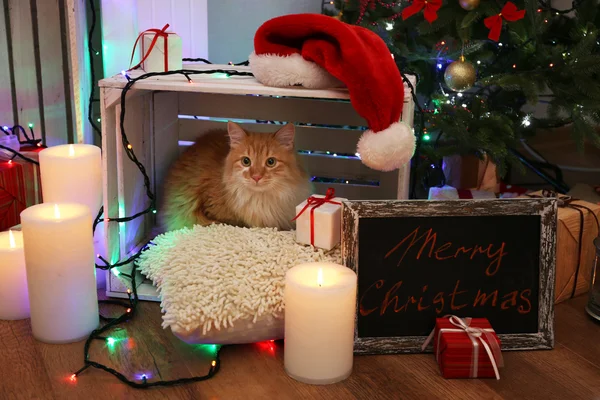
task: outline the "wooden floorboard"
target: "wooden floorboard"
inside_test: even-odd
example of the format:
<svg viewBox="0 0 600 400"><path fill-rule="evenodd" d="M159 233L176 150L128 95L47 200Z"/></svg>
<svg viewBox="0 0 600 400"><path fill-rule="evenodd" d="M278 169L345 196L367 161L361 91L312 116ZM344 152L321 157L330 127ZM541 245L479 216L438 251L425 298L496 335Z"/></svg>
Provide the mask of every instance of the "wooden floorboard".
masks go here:
<svg viewBox="0 0 600 400"><path fill-rule="evenodd" d="M504 352L506 366L501 372L502 380L448 380L441 378L432 354L371 356L356 356L353 374L344 382L327 386L311 386L294 381L286 375L283 366L283 342L276 342L272 351L267 345L254 344L224 347L221 353L222 367L217 376L210 380L183 386L138 390L128 387L106 372L89 368L73 383L67 378L83 364L83 342L66 345L49 345L38 342L32 337L29 321L0 321L0 399L82 399L89 400L113 398L176 399L363 399L367 400L410 399L598 399L600 394L600 325L583 311L587 297L582 296L556 306L556 345L554 351ZM132 378L145 372L151 378L174 379L206 374L212 359L211 349L206 346L184 344L161 326L160 306L156 303L143 301L135 318L110 333L118 340L112 348L102 341L93 344L90 358L119 370ZM104 308L103 313L108 314L112 311Z"/></svg>

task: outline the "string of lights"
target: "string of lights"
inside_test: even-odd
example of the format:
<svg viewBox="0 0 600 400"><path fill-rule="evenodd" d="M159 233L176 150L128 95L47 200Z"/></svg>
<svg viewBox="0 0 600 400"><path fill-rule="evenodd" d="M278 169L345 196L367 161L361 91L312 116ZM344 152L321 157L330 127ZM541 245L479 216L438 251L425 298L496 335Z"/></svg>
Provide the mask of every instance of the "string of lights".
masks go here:
<svg viewBox="0 0 600 400"><path fill-rule="evenodd" d="M124 383L135 388L142 389L157 386L169 386L202 381L209 379L217 373L220 367L219 348L217 348L210 368L206 375L170 380L161 380L149 382L146 375L141 375L141 382L132 380L116 370L100 363L90 359L90 351L92 343L96 340L102 340L109 344L114 344L115 338L104 336L108 331L118 325L125 322L133 317L139 300L137 292L136 276L137 266L135 262L148 247L147 245L126 259L115 263L111 263L98 253L97 257L101 264L96 263L96 268L103 270L112 270L119 271L115 268L131 264L134 265L130 274L120 273L116 274L131 280L131 289L128 290L129 302L125 303L112 300L101 300L100 304L116 304L125 308L125 313L115 318L100 317L106 324L92 332L86 341L84 348L84 366L70 376L74 382L82 372L91 367L102 370L111 374ZM94 231L101 222L105 221L109 223L121 223L133 220L151 212L155 213L155 197L150 184L150 179L143 164L139 161L127 137L125 129L126 103L126 94L138 81L157 76L182 75L192 84L191 75L222 73L228 76L252 76L252 73L225 69L218 69L203 71L183 70L149 73L133 78L125 72L122 73L128 81L122 90L121 98L120 128L122 145L128 158L136 165L143 177L145 191L150 203L147 208L131 216L116 218L103 218L104 210L100 209L94 222Z"/></svg>

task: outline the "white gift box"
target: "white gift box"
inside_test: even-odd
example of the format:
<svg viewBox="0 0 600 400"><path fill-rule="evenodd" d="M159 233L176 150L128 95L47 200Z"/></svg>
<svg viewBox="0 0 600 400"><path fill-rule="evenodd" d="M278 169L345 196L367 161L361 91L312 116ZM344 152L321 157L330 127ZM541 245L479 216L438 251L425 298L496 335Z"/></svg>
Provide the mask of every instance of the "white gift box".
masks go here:
<svg viewBox="0 0 600 400"><path fill-rule="evenodd" d="M146 72L163 72L171 70L178 70L182 69L182 39L175 33L171 33L167 32L168 37L158 36L155 44L151 49L149 54L142 64L142 69ZM150 48L156 34L155 32L145 32L141 40L141 58L143 58ZM165 38L167 46L165 49ZM165 58L165 51L167 55Z"/></svg>
<svg viewBox="0 0 600 400"><path fill-rule="evenodd" d="M496 199L495 194L491 192L478 190L465 190L460 192L456 188L446 185L442 187L431 187L429 193L428 200L446 200L469 199Z"/></svg>
<svg viewBox="0 0 600 400"><path fill-rule="evenodd" d="M335 197L315 208L314 209L314 243L311 243L311 209L315 206L309 206L296 220L296 240L298 243L311 245L326 250L330 250L340 243L341 234L342 202L348 199ZM296 216L300 213L309 201L307 199L296 207ZM322 195L313 195L312 198L326 198Z"/></svg>

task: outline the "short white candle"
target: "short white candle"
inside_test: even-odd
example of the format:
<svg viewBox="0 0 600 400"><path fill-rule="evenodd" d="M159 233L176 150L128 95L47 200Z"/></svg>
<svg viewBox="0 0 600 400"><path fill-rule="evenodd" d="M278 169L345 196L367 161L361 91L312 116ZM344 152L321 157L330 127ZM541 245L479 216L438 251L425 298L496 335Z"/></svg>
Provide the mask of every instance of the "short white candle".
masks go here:
<svg viewBox="0 0 600 400"><path fill-rule="evenodd" d="M47 203L78 203L87 205L90 209L94 219L100 208L102 200L102 186L101 151L99 147L85 144L69 144L50 147L40 152L39 156L43 201Z"/></svg>
<svg viewBox="0 0 600 400"><path fill-rule="evenodd" d="M7 232L0 232L0 320L15 320L29 318L29 304L26 273L22 233L18 231L9 231Z"/></svg>
<svg viewBox="0 0 600 400"><path fill-rule="evenodd" d="M312 384L329 384L343 380L351 374L353 363L353 353L356 304L357 276L351 269L332 263L309 263L293 267L286 273L284 298L285 304L285 330L284 361L286 372L296 380Z"/></svg>
<svg viewBox="0 0 600 400"><path fill-rule="evenodd" d="M83 339L98 327L99 321L95 274L92 228L92 216L88 207L81 204L68 203L56 204L45 203L27 208L21 215L31 314L31 320L33 336L38 340L49 343L69 343Z"/></svg>

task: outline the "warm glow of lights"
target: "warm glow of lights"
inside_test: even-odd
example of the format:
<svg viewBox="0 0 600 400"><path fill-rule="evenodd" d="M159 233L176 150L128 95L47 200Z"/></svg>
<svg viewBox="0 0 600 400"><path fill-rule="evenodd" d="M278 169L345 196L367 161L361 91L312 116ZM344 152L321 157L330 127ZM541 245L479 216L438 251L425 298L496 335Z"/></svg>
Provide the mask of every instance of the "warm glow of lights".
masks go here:
<svg viewBox="0 0 600 400"><path fill-rule="evenodd" d="M321 287L323 283L323 273L322 268L319 268L317 276L317 283L319 287Z"/></svg>
<svg viewBox="0 0 600 400"><path fill-rule="evenodd" d="M555 65L552 63L550 63L549 66L551 68Z"/></svg>
<svg viewBox="0 0 600 400"><path fill-rule="evenodd" d="M58 205L59 204L54 204L54 215L56 219L60 219L60 211Z"/></svg>
<svg viewBox="0 0 600 400"><path fill-rule="evenodd" d="M70 380L73 382L75 382L77 378L76 374L72 374L70 377Z"/></svg>
<svg viewBox="0 0 600 400"><path fill-rule="evenodd" d="M69 155L70 157L74 157L75 153L74 147L73 144L70 144L69 147Z"/></svg>
<svg viewBox="0 0 600 400"><path fill-rule="evenodd" d="M131 308L127 308L126 312L129 313L131 312Z"/></svg>
<svg viewBox="0 0 600 400"><path fill-rule="evenodd" d="M127 147L128 149L132 149L132 145L130 144L128 144Z"/></svg>
<svg viewBox="0 0 600 400"><path fill-rule="evenodd" d="M12 164L13 162L12 158L11 160L8 161L8 164Z"/></svg>
<svg viewBox="0 0 600 400"><path fill-rule="evenodd" d="M514 65L511 67L516 68L516 64L512 64Z"/></svg>
<svg viewBox="0 0 600 400"><path fill-rule="evenodd" d="M13 232L12 230L9 230L9 246L14 249L16 246L16 245Z"/></svg>
<svg viewBox="0 0 600 400"><path fill-rule="evenodd" d="M213 368L214 367L216 366L216 361L213 360L211 364Z"/></svg>
<svg viewBox="0 0 600 400"><path fill-rule="evenodd" d="M442 41L441 44L443 46L447 43L444 41Z"/></svg>

